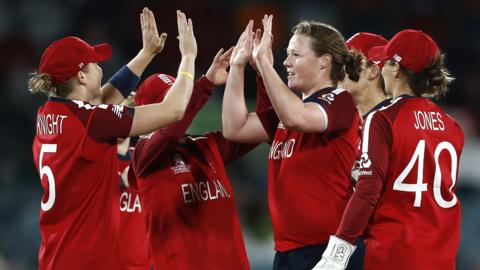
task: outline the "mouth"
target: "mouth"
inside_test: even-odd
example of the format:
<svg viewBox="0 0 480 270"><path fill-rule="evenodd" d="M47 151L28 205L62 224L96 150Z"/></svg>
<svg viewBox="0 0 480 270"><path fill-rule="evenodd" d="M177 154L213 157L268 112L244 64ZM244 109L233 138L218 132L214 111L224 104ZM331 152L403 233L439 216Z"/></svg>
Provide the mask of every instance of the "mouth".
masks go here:
<svg viewBox="0 0 480 270"><path fill-rule="evenodd" d="M287 71L287 77L290 78L295 75L295 74L296 73L292 72Z"/></svg>

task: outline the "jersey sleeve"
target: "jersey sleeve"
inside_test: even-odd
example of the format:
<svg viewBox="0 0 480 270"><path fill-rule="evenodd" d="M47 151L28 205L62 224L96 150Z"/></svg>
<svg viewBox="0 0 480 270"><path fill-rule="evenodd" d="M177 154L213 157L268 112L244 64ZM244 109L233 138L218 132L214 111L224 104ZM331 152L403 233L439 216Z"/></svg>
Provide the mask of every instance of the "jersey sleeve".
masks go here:
<svg viewBox="0 0 480 270"><path fill-rule="evenodd" d="M104 105L99 105L94 108L91 114L89 122L87 126L87 134L93 139L97 141L107 141L116 143L116 138L124 138L128 137L133 121L134 113L134 109L121 105L110 105L102 104Z"/></svg>
<svg viewBox="0 0 480 270"><path fill-rule="evenodd" d="M356 162L359 164L359 179L355 191L349 201L336 234L339 237L353 244L357 237L361 235L367 226L371 216L381 195L388 166L389 154L392 143L392 132L388 120L380 113L376 112L369 115L364 123L361 146L362 153L359 161Z"/></svg>
<svg viewBox="0 0 480 270"><path fill-rule="evenodd" d="M325 117L325 134L334 133L342 133L347 131L351 126L358 112L351 96L349 92L343 89L336 89L326 93L320 94L317 96L306 99L305 102L315 102Z"/></svg>
<svg viewBox="0 0 480 270"><path fill-rule="evenodd" d="M213 91L214 86L204 75L200 79L195 82L193 93L184 116L181 121L170 125L154 132L147 136L142 137L136 147L134 154L134 169L136 174L143 177L153 170L156 164L161 162L162 158L181 137L183 137L186 131L192 122L195 116L201 109L204 105Z"/></svg>
<svg viewBox="0 0 480 270"><path fill-rule="evenodd" d="M207 135L213 138L218 148L224 163L226 165L238 159L256 147L259 144L249 143L251 144L243 143L238 143L231 141L227 139L223 136L222 132L214 132L207 134Z"/></svg>

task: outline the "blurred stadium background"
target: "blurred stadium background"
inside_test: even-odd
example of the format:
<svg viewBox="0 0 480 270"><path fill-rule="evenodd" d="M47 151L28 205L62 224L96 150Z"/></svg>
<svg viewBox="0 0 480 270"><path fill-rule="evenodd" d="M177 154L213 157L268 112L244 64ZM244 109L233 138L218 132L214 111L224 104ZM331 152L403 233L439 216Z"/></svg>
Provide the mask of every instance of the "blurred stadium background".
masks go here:
<svg viewBox="0 0 480 270"><path fill-rule="evenodd" d="M480 269L480 233L480 128L480 64L480 0L348 0L326 1L220 0L132 1L52 0L0 0L0 98L3 102L0 111L2 116L0 170L0 270L24 270L37 268L36 260L39 243L38 220L39 207L42 191L33 165L31 149L36 111L45 97L30 95L27 89L28 74L34 71L44 48L52 41L67 35L77 35L91 43L109 42L113 47L113 58L103 65L104 79L108 78L120 67L132 58L141 47L141 34L138 15L145 5L155 12L159 31L167 32L169 37L165 49L153 62L145 72L143 78L155 72L174 74L179 62L175 9L181 9L193 20L199 51L197 62L197 77L206 71L217 49L232 46L250 18L256 19L256 27L261 27L260 18L265 13L274 13L274 51L277 70L284 74L283 61L291 27L301 19L313 19L335 25L347 38L359 31L368 31L381 34L388 38L403 28L416 28L431 34L447 54L447 65L457 79L446 98L440 101L443 107L459 121L466 135L466 140L456 192L463 206L461 246L458 255L458 269L465 270ZM266 197L267 158L268 146L264 145L230 166L229 171L233 183L251 265L253 270L271 269L273 254L272 236ZM221 101L223 89L217 89L188 132L194 134L220 129ZM249 70L246 91L252 108L255 101L254 73Z"/></svg>

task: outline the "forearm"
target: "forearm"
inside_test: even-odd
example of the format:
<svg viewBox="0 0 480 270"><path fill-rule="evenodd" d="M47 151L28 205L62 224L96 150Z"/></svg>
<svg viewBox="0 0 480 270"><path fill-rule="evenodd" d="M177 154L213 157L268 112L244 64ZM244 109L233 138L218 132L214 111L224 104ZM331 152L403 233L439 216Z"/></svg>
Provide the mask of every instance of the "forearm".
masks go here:
<svg viewBox="0 0 480 270"><path fill-rule="evenodd" d="M232 66L230 70L226 84L223 100L222 109L222 125L223 133L227 138L231 138L232 135L244 125L247 120L248 113L248 109L246 105L244 94L244 68L240 67Z"/></svg>
<svg viewBox="0 0 480 270"><path fill-rule="evenodd" d="M154 55L148 54L142 49L126 66L137 78L137 82L150 62L153 60ZM107 104L118 104L122 102L128 95L128 93L121 94L123 93L116 86L109 81L104 85L103 85L101 89L102 93L102 103ZM131 89L127 89L133 91L135 86Z"/></svg>
<svg viewBox="0 0 480 270"><path fill-rule="evenodd" d="M195 56L183 56L180 64L175 82L170 89L165 97L164 102L168 107L175 108L180 114L180 119L182 118L186 110L190 100L193 90L194 82L194 78L190 78L187 74L194 76L195 72ZM183 75L180 73L184 73Z"/></svg>
<svg viewBox="0 0 480 270"><path fill-rule="evenodd" d="M378 177L361 177L356 186L356 190L350 199L343 214L342 220L336 232L336 236L353 244L358 237L363 234L375 209L383 188L383 180Z"/></svg>
<svg viewBox="0 0 480 270"><path fill-rule="evenodd" d="M258 64L259 70L262 76L266 89L268 95L277 115L282 122L287 125L290 122L294 121L295 117L300 115L299 112L303 109L304 105L301 99L298 98L285 84L277 73L273 67L267 60L263 60L259 59Z"/></svg>

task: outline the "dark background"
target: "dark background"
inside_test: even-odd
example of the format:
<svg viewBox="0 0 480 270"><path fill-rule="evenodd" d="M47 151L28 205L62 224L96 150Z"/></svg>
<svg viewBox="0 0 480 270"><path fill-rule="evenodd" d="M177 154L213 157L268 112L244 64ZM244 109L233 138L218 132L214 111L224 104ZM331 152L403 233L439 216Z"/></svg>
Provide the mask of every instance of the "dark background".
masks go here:
<svg viewBox="0 0 480 270"><path fill-rule="evenodd" d="M108 42L113 46L113 58L102 65L105 80L135 55L141 47L139 15L143 7L147 6L155 13L159 31L168 33L167 45L145 72L143 78L156 72L175 74L179 61L175 10L180 9L192 18L199 51L196 63L197 77L206 71L216 51L233 45L249 19L256 19L256 27L260 27L260 19L265 12L274 14L274 49L276 69L284 76L283 61L291 27L301 19L312 19L333 24L348 38L358 31L367 31L381 34L388 38L403 28L421 29L431 35L447 55L447 65L456 78L447 97L438 102L459 121L465 133L465 144L456 191L463 208L461 246L458 255L458 269L480 269L480 199L480 146L479 139L480 93L478 89L480 70L478 63L480 51L480 1L476 0L407 0L267 1L200 1L151 1L29 0L0 0L0 100L3 100L0 138L3 143L0 159L0 269L35 269L39 243L38 220L39 207L42 191L33 163L31 150L36 110L44 101L45 97L31 95L27 89L28 75L35 70L42 52L52 41L68 35L76 35L93 44ZM233 164L230 170L252 269L270 269L273 253L271 229L266 200L266 161L268 150L266 144ZM220 128L221 101L223 90L219 87L190 129L190 133L200 133ZM254 74L249 70L246 87L250 107L255 103Z"/></svg>

